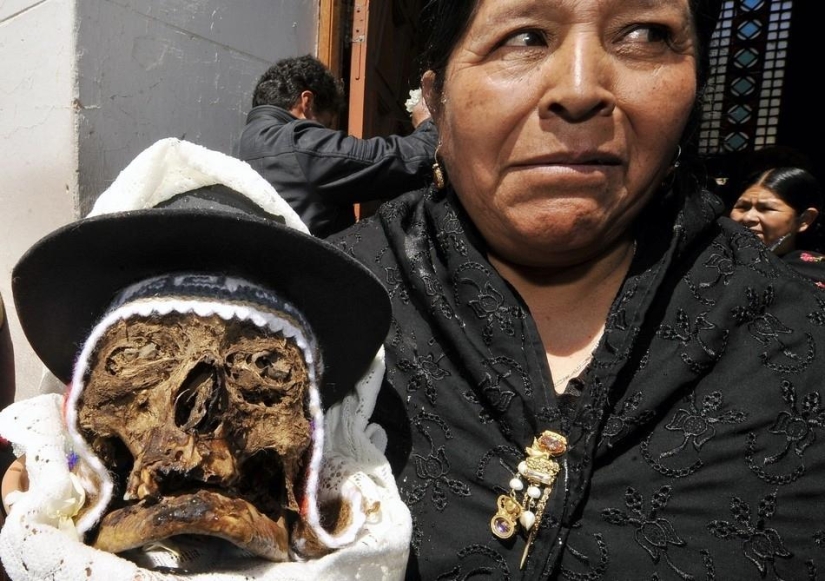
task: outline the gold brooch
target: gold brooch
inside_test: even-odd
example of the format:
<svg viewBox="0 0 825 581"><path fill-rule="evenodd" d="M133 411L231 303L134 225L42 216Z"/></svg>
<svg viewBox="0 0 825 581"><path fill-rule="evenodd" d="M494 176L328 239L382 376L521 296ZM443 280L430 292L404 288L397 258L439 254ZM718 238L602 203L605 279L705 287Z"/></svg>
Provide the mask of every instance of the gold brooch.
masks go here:
<svg viewBox="0 0 825 581"><path fill-rule="evenodd" d="M518 473L509 483L511 490L509 495L500 495L497 500L497 511L490 523L492 533L499 538L507 539L513 536L521 526L529 535L521 563L522 568L535 536L534 525L542 516L553 485L560 470L560 464L554 459L567 451L567 441L565 437L555 432L547 430L534 439L532 445L526 448L526 457L518 464Z"/></svg>

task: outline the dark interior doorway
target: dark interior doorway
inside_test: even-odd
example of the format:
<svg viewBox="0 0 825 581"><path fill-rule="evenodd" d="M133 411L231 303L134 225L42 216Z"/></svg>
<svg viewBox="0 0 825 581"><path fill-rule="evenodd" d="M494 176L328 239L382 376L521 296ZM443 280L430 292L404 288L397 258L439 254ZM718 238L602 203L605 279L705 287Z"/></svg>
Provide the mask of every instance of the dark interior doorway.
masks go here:
<svg viewBox="0 0 825 581"><path fill-rule="evenodd" d="M417 59L421 49L421 36L418 29L418 17L425 0L323 0L321 9L329 12L321 18L321 58L344 81L349 99L348 113L338 122L338 127L357 137L365 137L409 134L413 129L405 104L411 89L418 88L418 68ZM374 212L378 204L359 204L356 209L360 218ZM337 19L337 29L333 29L332 19ZM325 29L329 35L324 39Z"/></svg>
<svg viewBox="0 0 825 581"><path fill-rule="evenodd" d="M807 0L797 0L793 6L788 59L778 132L778 143L795 149L803 153L810 161L811 168L819 179L825 185L825 149L820 141L825 123L822 94L819 88L820 83L817 63L822 56L821 41L822 27L819 15L821 8L818 3Z"/></svg>

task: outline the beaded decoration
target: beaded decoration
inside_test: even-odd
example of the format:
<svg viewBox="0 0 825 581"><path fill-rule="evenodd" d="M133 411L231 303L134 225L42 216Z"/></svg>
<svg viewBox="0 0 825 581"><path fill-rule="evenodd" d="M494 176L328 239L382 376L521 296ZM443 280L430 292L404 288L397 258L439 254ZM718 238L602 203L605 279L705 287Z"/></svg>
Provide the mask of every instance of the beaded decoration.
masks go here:
<svg viewBox="0 0 825 581"><path fill-rule="evenodd" d="M521 565L523 566L535 536L534 524L541 519L554 483L560 470L560 464L554 459L567 452L567 441L565 437L555 432L547 430L533 440L533 444L525 449L526 457L518 464L518 473L509 483L511 493L499 495L497 502L497 511L490 523L492 534L501 539L508 539L516 533L520 526L529 534Z"/></svg>

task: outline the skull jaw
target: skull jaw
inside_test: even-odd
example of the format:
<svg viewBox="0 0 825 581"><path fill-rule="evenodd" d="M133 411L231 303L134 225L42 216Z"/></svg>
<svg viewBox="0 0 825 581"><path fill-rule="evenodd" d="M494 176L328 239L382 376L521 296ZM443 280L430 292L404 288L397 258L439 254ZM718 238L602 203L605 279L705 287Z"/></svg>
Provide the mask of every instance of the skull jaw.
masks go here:
<svg viewBox="0 0 825 581"><path fill-rule="evenodd" d="M118 553L177 535L204 535L222 538L249 552L272 561L280 562L289 560L289 536L285 519L282 515L276 522L260 512L251 504L239 498L229 498L209 490L200 490L194 493L171 497L163 497L156 503L149 504L139 503L115 510L106 515L101 522L97 536L92 544L95 548L113 553Z"/></svg>

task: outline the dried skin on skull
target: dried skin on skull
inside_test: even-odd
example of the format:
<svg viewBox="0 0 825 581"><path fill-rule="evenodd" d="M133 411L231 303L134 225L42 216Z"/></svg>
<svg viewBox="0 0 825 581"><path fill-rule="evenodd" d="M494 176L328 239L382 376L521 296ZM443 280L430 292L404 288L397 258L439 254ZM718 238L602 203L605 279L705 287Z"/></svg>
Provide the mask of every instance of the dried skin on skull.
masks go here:
<svg viewBox="0 0 825 581"><path fill-rule="evenodd" d="M290 521L299 508L296 496L311 440L311 427L306 404L309 378L303 354L294 341L245 321L175 313L161 316L137 317L112 325L100 339L91 360L90 371L78 406L80 431L122 485L124 505L111 507L132 513L159 504L206 489L228 499L243 499L273 522L284 516ZM144 542L199 529L190 522L184 532L173 519L162 519ZM116 539L103 548L116 552L124 550L129 542ZM102 521L101 530L111 525L117 533L119 519L110 514ZM214 525L203 525L203 534L214 534ZM257 518L233 516L234 522Z"/></svg>

